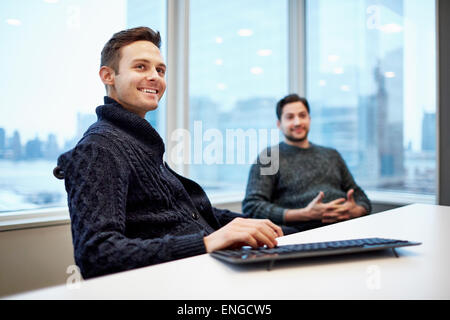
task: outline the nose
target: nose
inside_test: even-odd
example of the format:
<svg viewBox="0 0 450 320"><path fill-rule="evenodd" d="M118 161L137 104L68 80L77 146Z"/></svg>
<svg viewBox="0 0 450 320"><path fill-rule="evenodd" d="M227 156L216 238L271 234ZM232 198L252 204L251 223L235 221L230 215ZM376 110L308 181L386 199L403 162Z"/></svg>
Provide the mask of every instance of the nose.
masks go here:
<svg viewBox="0 0 450 320"><path fill-rule="evenodd" d="M146 75L146 79L150 81L157 79L158 75L158 73L155 67L151 68L150 68L148 73Z"/></svg>
<svg viewBox="0 0 450 320"><path fill-rule="evenodd" d="M294 117L294 125L298 125L302 122L301 121L300 117Z"/></svg>

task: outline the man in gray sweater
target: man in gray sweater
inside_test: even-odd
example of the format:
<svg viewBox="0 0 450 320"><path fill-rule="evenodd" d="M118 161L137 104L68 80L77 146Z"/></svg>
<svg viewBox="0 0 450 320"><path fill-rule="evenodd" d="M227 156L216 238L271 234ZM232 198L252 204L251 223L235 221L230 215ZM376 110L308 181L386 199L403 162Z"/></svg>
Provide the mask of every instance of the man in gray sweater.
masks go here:
<svg viewBox="0 0 450 320"><path fill-rule="evenodd" d="M280 100L277 104L277 125L284 135L284 141L263 151L252 166L250 170L245 199L242 204L243 211L246 215L256 218L269 219L278 224L291 226L300 231L317 227L362 216L371 213L371 205L370 201L364 192L355 182L343 159L336 150L314 144L308 140L311 120L308 101L295 94L291 94ZM272 161L271 166L279 169L273 174L266 174L263 168L267 168L268 159ZM279 162L274 165L273 161Z"/></svg>

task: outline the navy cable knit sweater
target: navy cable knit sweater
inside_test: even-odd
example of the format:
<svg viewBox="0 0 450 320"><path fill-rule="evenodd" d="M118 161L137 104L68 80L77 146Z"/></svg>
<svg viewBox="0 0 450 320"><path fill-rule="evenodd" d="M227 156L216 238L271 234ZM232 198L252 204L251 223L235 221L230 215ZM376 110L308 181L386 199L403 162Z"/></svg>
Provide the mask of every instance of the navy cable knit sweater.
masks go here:
<svg viewBox="0 0 450 320"><path fill-rule="evenodd" d="M89 128L75 148L61 155L58 159L58 164L64 175L71 221L75 260L84 278L88 278L140 267L205 253L203 237L226 224L241 214L213 208L201 187L196 183L173 172L163 161L164 145L160 136L147 121L128 111L111 98L105 96L105 104L97 108L98 121Z"/></svg>

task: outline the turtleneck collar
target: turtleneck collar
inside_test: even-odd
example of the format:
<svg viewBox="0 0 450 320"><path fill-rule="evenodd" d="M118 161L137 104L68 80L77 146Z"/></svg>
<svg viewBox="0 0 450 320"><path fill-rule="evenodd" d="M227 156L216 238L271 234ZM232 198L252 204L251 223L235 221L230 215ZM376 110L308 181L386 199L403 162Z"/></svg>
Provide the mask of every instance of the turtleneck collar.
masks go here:
<svg viewBox="0 0 450 320"><path fill-rule="evenodd" d="M286 151L297 152L310 152L314 150L316 146L315 144L310 141L309 143L309 147L307 148L302 148L297 146L291 145L283 141L281 142L280 143L280 148Z"/></svg>
<svg viewBox="0 0 450 320"><path fill-rule="evenodd" d="M156 130L151 126L149 122L136 114L127 110L115 100L105 95L104 100L105 104L97 107L96 112L99 120L107 120L123 130L131 134L139 140L152 147L152 148L158 148L162 155L164 152L164 144L162 139Z"/></svg>

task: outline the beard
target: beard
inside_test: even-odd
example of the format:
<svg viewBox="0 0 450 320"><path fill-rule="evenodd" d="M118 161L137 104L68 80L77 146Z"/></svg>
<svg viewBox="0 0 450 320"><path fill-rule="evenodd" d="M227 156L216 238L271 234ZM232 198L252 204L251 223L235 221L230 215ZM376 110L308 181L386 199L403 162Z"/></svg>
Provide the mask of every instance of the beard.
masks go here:
<svg viewBox="0 0 450 320"><path fill-rule="evenodd" d="M286 139L292 142L302 142L306 140L307 140L308 136L308 133L310 132L306 132L304 136L299 138L293 136L285 133L283 133Z"/></svg>

